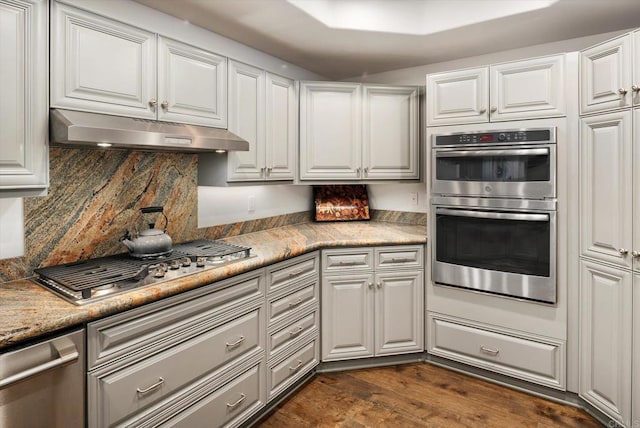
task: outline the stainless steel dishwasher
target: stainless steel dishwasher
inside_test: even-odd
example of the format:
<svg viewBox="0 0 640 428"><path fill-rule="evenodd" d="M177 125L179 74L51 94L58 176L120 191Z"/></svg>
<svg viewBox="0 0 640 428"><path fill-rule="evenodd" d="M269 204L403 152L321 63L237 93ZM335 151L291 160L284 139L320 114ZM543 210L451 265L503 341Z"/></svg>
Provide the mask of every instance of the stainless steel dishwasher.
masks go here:
<svg viewBox="0 0 640 428"><path fill-rule="evenodd" d="M0 354L0 427L13 428L37 428L41 427L80 428L85 427L84 347L84 330L78 330L71 333L55 337L26 347Z"/></svg>

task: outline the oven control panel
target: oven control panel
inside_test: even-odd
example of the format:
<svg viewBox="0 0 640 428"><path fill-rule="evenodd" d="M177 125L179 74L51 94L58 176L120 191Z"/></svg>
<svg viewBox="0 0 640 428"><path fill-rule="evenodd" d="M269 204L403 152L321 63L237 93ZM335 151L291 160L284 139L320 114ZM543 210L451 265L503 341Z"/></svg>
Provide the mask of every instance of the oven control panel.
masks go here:
<svg viewBox="0 0 640 428"><path fill-rule="evenodd" d="M546 144L555 142L555 128L545 128L543 129L531 129L505 130L478 132L458 133L434 136L434 142L436 147L445 146L476 145L490 145L531 143L535 144L542 143Z"/></svg>

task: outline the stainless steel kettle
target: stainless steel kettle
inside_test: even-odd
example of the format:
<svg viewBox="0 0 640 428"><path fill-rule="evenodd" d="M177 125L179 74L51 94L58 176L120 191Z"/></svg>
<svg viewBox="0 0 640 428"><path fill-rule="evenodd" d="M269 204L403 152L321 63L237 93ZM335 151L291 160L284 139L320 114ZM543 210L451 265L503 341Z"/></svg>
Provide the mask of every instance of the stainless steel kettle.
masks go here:
<svg viewBox="0 0 640 428"><path fill-rule="evenodd" d="M128 229L121 242L128 248L131 256L138 258L149 258L169 255L172 251L172 239L166 232L168 224L168 219L164 212L163 207L145 207L140 209L142 214L155 213L161 213L165 220L165 226L163 230L155 228L155 222L148 223L149 228L137 233L137 228L135 234L133 237Z"/></svg>

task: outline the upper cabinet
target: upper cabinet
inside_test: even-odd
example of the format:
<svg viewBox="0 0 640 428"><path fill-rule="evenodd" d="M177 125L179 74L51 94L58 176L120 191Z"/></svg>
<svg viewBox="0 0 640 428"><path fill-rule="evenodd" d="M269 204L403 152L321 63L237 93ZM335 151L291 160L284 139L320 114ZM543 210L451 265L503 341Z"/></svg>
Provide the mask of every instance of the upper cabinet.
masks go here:
<svg viewBox="0 0 640 428"><path fill-rule="evenodd" d="M229 130L250 142L249 152L232 152L228 153L227 181L262 181L293 180L295 173L295 147L297 139L297 110L295 81L266 72L261 69L235 61L230 61L228 85L229 91Z"/></svg>
<svg viewBox="0 0 640 428"><path fill-rule="evenodd" d="M309 181L336 180L380 180L419 179L419 148L418 87L390 86L335 82L302 82L300 89L300 179Z"/></svg>
<svg viewBox="0 0 640 428"><path fill-rule="evenodd" d="M0 82L0 115L2 122L0 126L0 197L35 196L45 194L48 183L48 16L48 4L46 0L0 0Z"/></svg>
<svg viewBox="0 0 640 428"><path fill-rule="evenodd" d="M52 27L51 106L93 112L221 127L226 127L226 59L211 52L175 41L92 13L54 2L52 9Z"/></svg>
<svg viewBox="0 0 640 428"><path fill-rule="evenodd" d="M581 52L580 66L581 68L580 113L585 114L626 107L630 107L634 99L639 102L638 95L640 79L635 80L635 85L632 81L632 35L628 34L621 37L613 39L585 50Z"/></svg>
<svg viewBox="0 0 640 428"><path fill-rule="evenodd" d="M427 126L434 126L553 117L565 116L564 55L556 55L469 69L427 75Z"/></svg>

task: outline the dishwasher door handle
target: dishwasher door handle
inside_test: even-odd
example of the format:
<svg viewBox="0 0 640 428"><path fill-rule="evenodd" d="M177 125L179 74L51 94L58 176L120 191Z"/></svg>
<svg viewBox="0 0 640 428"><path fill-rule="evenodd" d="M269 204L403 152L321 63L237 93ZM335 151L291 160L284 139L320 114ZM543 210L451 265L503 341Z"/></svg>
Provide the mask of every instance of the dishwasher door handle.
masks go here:
<svg viewBox="0 0 640 428"><path fill-rule="evenodd" d="M0 389L2 389L27 378L38 374L47 370L61 366L71 362L77 360L79 356L77 349L73 346L60 349L54 345L59 357L52 360L29 368L20 372L0 380Z"/></svg>

